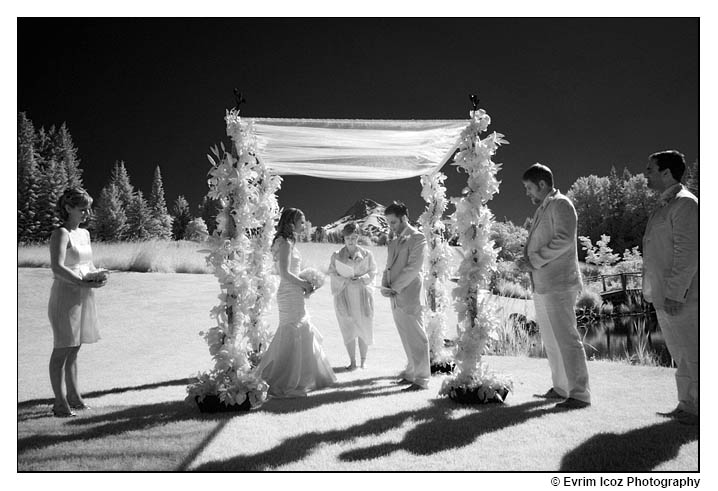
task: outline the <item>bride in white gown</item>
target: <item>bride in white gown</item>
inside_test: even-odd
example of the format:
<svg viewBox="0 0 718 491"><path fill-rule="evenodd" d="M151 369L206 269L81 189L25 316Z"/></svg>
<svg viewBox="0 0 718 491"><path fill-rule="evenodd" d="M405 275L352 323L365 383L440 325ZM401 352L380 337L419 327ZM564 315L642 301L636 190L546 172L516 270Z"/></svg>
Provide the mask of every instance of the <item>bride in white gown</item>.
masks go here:
<svg viewBox="0 0 718 491"><path fill-rule="evenodd" d="M279 314L279 326L269 347L256 369L256 373L269 384L269 394L274 397L283 398L306 396L309 391L331 386L336 380L332 367L322 348L322 336L311 323L305 308L305 294L312 291L311 283L298 277L301 269L301 258L295 246L296 240L295 231L304 229L305 217L301 210L293 208L283 210L272 247L275 264L281 279L277 292L277 303Z"/></svg>

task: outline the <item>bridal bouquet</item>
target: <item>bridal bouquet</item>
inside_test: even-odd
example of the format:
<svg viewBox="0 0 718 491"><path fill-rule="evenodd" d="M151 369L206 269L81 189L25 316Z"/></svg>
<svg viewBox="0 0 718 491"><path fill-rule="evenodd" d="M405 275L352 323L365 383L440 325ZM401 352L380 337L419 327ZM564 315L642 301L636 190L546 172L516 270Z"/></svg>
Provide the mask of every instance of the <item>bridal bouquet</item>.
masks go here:
<svg viewBox="0 0 718 491"><path fill-rule="evenodd" d="M312 287L312 292L323 286L325 281L325 275L316 269L314 268L307 268L300 272L298 276L302 279L311 283Z"/></svg>

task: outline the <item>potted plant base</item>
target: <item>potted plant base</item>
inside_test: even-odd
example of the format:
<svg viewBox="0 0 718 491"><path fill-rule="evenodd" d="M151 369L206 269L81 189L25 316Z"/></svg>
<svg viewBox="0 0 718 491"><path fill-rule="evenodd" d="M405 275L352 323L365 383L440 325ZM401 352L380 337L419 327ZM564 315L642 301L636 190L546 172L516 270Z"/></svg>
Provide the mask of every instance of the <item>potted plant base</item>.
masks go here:
<svg viewBox="0 0 718 491"><path fill-rule="evenodd" d="M206 395L202 401L199 400L199 395L194 398L201 413L235 412L245 412L251 410L251 405L248 397L242 404L227 405L221 401L217 395Z"/></svg>
<svg viewBox="0 0 718 491"><path fill-rule="evenodd" d="M466 389L462 387L456 388L453 394L449 394L449 397L456 402L464 404L475 404L498 403L503 403L508 395L510 389L504 387L496 391L495 396L488 398L481 390L481 386L471 389Z"/></svg>
<svg viewBox="0 0 718 491"><path fill-rule="evenodd" d="M452 373L456 365L452 362L445 362L441 363L432 363L430 367L431 374L440 373Z"/></svg>

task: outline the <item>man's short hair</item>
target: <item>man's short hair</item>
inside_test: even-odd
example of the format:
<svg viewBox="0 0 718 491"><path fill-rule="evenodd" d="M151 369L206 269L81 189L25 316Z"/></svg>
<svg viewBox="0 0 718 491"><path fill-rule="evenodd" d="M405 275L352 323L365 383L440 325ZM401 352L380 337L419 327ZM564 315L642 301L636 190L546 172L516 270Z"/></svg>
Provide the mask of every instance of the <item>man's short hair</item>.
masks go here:
<svg viewBox="0 0 718 491"><path fill-rule="evenodd" d="M671 174L675 180L680 182L686 169L685 158L683 154L675 150L667 150L665 151L657 152L650 155L649 159L654 161L661 172L667 168L670 170Z"/></svg>
<svg viewBox="0 0 718 491"><path fill-rule="evenodd" d="M409 217L408 210L407 206L402 202L398 201L394 201L391 205L387 206L384 214L387 215L392 214L400 218L404 216Z"/></svg>
<svg viewBox="0 0 718 491"><path fill-rule="evenodd" d="M527 169L522 176L522 181L528 181L533 183L538 187L540 181L544 181L551 189L554 186L553 175L549 167L546 166L539 163L536 163Z"/></svg>

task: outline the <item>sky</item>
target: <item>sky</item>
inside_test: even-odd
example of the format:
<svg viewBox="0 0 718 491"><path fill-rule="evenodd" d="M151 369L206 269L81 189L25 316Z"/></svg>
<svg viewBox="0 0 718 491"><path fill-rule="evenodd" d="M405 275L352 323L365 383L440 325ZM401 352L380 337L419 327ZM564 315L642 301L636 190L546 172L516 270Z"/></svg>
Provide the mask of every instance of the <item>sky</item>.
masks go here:
<svg viewBox="0 0 718 491"><path fill-rule="evenodd" d="M97 198L116 160L124 160L134 185L148 195L155 166L161 167L168 204L182 193L194 210L207 191L208 148L226 138L223 116L234 103L232 89L237 86L246 95L241 114L251 117L377 119L468 119L470 93L476 93L493 120L489 130L503 133L510 142L496 153L493 161L502 163L500 192L489 204L497 218L521 223L535 210L523 192L520 176L531 163L540 162L552 168L558 188L565 192L578 177L592 174L607 175L612 166L642 173L649 153L674 147L684 153L689 163L699 159L699 20L695 18L360 18L247 18L243 19L19 18L17 26L17 111L25 111L36 127L67 124L78 149L87 190ZM362 183L286 176L278 195L281 206L302 208L313 225L323 225L340 217L357 200L368 197L386 205L394 199L406 202L413 220L423 211L419 178L379 183ZM458 196L466 180L454 167L446 166L448 196Z"/></svg>

